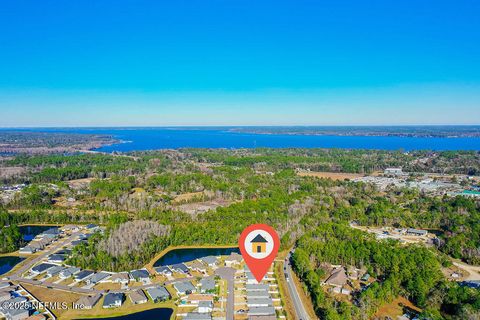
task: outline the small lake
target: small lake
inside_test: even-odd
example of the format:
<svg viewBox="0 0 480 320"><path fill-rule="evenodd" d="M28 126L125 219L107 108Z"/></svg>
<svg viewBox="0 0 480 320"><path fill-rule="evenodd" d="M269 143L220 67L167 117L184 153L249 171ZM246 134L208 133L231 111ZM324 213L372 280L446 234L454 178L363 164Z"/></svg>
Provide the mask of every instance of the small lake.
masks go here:
<svg viewBox="0 0 480 320"><path fill-rule="evenodd" d="M19 257L13 256L3 256L1 257L0 258L0 275L1 275L8 272L16 265L24 259Z"/></svg>
<svg viewBox="0 0 480 320"><path fill-rule="evenodd" d="M229 255L234 252L236 253L240 253L239 248L235 247L231 248L189 248L175 249L168 252L157 260L154 264L155 267L159 266L163 266L186 262L192 261L199 258L212 255L215 256L225 255Z"/></svg>
<svg viewBox="0 0 480 320"><path fill-rule="evenodd" d="M25 226L20 226L19 229L23 236L23 240L26 241L31 241L37 235L47 230L59 226L54 226L34 225L23 225Z"/></svg>
<svg viewBox="0 0 480 320"><path fill-rule="evenodd" d="M108 318L106 319L113 320L148 320L153 319L164 320L168 320L170 319L172 314L173 314L173 310L169 308L155 308L157 309L152 309L140 312L122 316ZM106 318L97 318L103 320ZM87 320L92 320L91 318ZM93 320L94 320L96 319L94 317Z"/></svg>

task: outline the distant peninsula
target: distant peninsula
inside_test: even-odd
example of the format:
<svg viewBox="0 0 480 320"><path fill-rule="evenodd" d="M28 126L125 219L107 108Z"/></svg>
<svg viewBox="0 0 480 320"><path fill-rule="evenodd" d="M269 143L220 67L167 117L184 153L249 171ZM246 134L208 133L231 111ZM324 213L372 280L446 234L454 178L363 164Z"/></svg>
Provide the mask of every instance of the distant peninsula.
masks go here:
<svg viewBox="0 0 480 320"><path fill-rule="evenodd" d="M277 135L275 134L290 135L311 135L334 136L386 136L409 137L417 137L428 138L433 137L440 138L475 138L480 137L480 125L449 125L435 126L430 126L272 126L238 127L230 128L229 131L233 132Z"/></svg>

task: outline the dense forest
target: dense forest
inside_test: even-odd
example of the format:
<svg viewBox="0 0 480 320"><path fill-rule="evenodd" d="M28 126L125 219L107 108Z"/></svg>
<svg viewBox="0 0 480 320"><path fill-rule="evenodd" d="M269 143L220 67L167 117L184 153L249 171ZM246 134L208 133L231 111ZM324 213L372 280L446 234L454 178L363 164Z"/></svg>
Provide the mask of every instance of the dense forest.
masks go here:
<svg viewBox="0 0 480 320"><path fill-rule="evenodd" d="M441 319L443 314L449 316L455 316L461 319L469 319L478 315L480 304L480 294L478 290L461 287L444 281L440 271L441 263L449 263L436 257L434 253L422 246L402 246L396 241L378 241L372 236L357 230L352 230L347 225L330 223L326 223L303 235L297 242L297 248L294 253L292 259L295 270L308 287L317 315L323 319L355 319L370 318L381 304L391 301L399 295L405 295L417 305L424 309L423 316L429 319ZM344 303L337 304L332 299L327 297L320 283L324 276L321 264L326 261L335 264L350 265L361 268L366 268L368 273L381 281L375 282L356 295L353 307ZM457 295L451 296L455 291Z"/></svg>
<svg viewBox="0 0 480 320"><path fill-rule="evenodd" d="M1 162L0 166L23 168L22 174L3 177L4 183L25 183L24 187L3 205L0 211L2 227L2 252L14 251L21 242L17 225L28 223L97 223L107 227L104 234L97 234L75 248L69 262L84 268L118 271L142 267L167 246L205 244L235 245L243 228L254 223L266 223L273 226L281 236L281 250L297 247L293 257L294 269L305 285L318 317L330 319L362 319L370 317L381 305L400 295L407 298L424 310L424 315L434 319L478 317L480 306L478 291L445 281L441 270L451 265L451 259L460 259L471 264L480 264L480 203L471 198L432 195L413 189L391 187L380 191L372 184L302 176L297 174L298 169L318 171L364 173L374 172L392 166L402 166L405 171L474 174L479 173L480 155L474 152L403 152L354 150L295 149L214 150L199 149L187 149L113 155L93 154L19 156ZM326 277L324 263L349 265L365 269L377 280L365 290L356 293L352 302L338 301L323 290L320 284ZM405 245L392 240L378 242L373 236L350 227L350 223L373 227L419 228L436 230L436 243L429 247L421 245Z"/></svg>

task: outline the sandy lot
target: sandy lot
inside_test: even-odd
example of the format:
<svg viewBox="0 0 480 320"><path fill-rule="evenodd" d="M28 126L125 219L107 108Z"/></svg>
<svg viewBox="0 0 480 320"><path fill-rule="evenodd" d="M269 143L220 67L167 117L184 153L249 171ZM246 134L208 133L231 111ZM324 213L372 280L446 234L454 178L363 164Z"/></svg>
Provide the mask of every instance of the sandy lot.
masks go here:
<svg viewBox="0 0 480 320"><path fill-rule="evenodd" d="M325 172L302 171L301 171L297 171L297 175L302 176L313 177L322 178L326 178L334 180L340 180L342 181L348 179L352 179L364 176L365 175L360 174L348 173Z"/></svg>
<svg viewBox="0 0 480 320"><path fill-rule="evenodd" d="M380 307L375 315L375 316L380 318L387 317L387 316L393 319L395 319L403 314L403 307L414 310L421 313L421 309L413 305L410 301L403 297L398 297L391 302L392 303L385 304Z"/></svg>

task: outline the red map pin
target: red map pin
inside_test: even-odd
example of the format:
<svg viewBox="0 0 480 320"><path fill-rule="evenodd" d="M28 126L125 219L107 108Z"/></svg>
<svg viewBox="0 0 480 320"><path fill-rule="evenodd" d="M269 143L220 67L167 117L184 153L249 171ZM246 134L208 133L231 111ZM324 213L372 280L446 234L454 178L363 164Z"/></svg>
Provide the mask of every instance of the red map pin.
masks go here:
<svg viewBox="0 0 480 320"><path fill-rule="evenodd" d="M258 282L261 281L271 265L277 254L280 245L280 241L277 233L273 228L265 224L253 224L244 229L240 236L239 242L239 246L242 256L250 270Z"/></svg>

